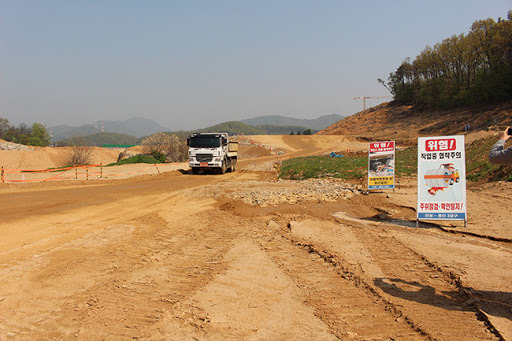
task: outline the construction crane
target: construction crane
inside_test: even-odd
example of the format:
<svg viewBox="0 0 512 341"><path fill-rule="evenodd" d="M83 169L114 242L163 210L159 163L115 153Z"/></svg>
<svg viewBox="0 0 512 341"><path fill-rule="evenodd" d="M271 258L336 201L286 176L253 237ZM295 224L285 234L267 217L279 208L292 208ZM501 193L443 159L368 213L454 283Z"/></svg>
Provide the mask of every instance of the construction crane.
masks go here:
<svg viewBox="0 0 512 341"><path fill-rule="evenodd" d="M371 97L366 96L362 97L356 97L352 99L363 99L363 112L366 108L366 99L370 99L383 98L388 98L392 96Z"/></svg>

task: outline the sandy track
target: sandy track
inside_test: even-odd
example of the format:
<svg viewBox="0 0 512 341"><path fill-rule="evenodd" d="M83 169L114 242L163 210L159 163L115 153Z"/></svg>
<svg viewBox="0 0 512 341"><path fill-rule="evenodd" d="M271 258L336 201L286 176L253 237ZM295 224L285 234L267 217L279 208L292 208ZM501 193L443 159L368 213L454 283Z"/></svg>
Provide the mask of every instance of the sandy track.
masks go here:
<svg viewBox="0 0 512 341"><path fill-rule="evenodd" d="M256 135L254 136L245 136L244 139L252 140L274 149L282 149L303 155L314 153L322 153L334 151L343 151L349 149L353 151L362 150L367 150L368 146L368 143L361 142L352 137L325 135L307 135L303 136L291 135Z"/></svg>
<svg viewBox="0 0 512 341"><path fill-rule="evenodd" d="M512 248L505 223L492 224L485 217L512 210L512 202L499 197L502 187L482 187L477 194L468 194L470 212L475 218L466 235L461 227L426 225L419 229L413 227L415 191L405 180L403 188L386 198L386 193L358 194L334 200L313 193L306 182L279 185L269 182L274 174L242 170L258 160L246 160L240 163L241 171L222 175L187 175L176 171L122 180L30 185L20 190L12 186L0 192L0 236L0 340L220 340L288 340L292 339L395 340L483 340L512 339L512 293ZM281 200L263 207L248 204L232 198L259 195L279 196L279 189L287 190L295 185L295 193L311 191L294 205ZM285 143L299 153L313 153L328 149L331 145L298 141ZM392 219L381 221L371 218L386 210ZM221 196L218 189L229 189L230 198ZM477 206L479 198L485 198L485 205Z"/></svg>

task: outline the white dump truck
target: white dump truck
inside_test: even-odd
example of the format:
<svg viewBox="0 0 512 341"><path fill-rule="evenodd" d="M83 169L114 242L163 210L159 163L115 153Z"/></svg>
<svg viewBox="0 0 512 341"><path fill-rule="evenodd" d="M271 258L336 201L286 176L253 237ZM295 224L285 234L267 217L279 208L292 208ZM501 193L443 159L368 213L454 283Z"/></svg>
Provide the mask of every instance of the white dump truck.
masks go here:
<svg viewBox="0 0 512 341"><path fill-rule="evenodd" d="M233 172L236 170L236 165L238 157L238 142L233 141L229 141L227 133L196 133L189 136L187 140L187 144L189 148L189 165L191 168L193 174L198 174L201 170L216 169L222 174L229 170Z"/></svg>

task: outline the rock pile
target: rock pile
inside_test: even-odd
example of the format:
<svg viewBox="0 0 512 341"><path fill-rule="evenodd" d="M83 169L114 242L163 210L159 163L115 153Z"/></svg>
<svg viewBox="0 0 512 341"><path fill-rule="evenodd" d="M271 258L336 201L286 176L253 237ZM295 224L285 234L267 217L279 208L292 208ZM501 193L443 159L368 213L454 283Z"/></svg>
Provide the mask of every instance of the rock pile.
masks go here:
<svg viewBox="0 0 512 341"><path fill-rule="evenodd" d="M276 182L252 181L248 181L237 183L223 183L207 186L200 189L194 189L194 195L205 196L218 198L225 197L235 200L239 200L247 204L256 205L263 207L288 203L289 204L297 204L309 202L334 202L340 200L345 200L362 192L362 188L358 185L354 185L342 182L336 179L309 179L304 181L280 180Z"/></svg>
<svg viewBox="0 0 512 341"><path fill-rule="evenodd" d="M279 167L279 163L276 161L270 161L256 164L252 164L245 166L243 170L246 171L267 172L276 172Z"/></svg>
<svg viewBox="0 0 512 341"><path fill-rule="evenodd" d="M0 140L0 150L15 151L23 151L27 150L32 151L35 149L21 144L17 144L15 143L2 140Z"/></svg>

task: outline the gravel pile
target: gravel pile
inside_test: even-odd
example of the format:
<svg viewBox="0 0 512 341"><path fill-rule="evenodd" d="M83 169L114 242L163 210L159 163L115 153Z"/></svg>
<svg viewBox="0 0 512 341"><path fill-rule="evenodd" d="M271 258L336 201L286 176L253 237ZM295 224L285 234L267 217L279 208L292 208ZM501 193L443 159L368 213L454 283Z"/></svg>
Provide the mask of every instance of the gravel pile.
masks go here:
<svg viewBox="0 0 512 341"><path fill-rule="evenodd" d="M33 151L34 149L30 147L28 147L24 145L18 144L12 142L2 141L4 140L0 141L0 150L15 151L24 151L26 150Z"/></svg>
<svg viewBox="0 0 512 341"><path fill-rule="evenodd" d="M268 172L276 172L279 167L279 166L278 162L274 161L270 161L256 164L252 164L244 166L243 170L246 171Z"/></svg>
<svg viewBox="0 0 512 341"><path fill-rule="evenodd" d="M311 179L302 181L280 180L276 182L252 181L248 181L237 183L222 183L203 187L200 189L193 189L192 195L218 198L225 197L235 200L240 200L246 204L257 205L262 207L282 204L286 203L291 204L297 204L309 202L333 202L350 198L355 195L359 194L363 191L360 186L342 182L336 179Z"/></svg>

